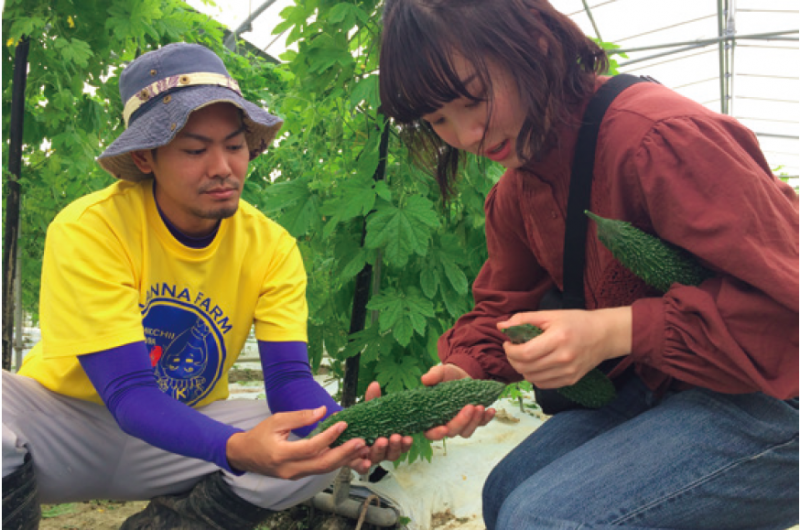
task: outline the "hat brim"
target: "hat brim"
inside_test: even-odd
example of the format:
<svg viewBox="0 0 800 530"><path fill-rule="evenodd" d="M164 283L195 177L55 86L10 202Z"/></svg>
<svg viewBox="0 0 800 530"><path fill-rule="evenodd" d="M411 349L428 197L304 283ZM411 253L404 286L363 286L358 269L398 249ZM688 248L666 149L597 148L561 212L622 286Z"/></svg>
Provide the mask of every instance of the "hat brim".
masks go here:
<svg viewBox="0 0 800 530"><path fill-rule="evenodd" d="M258 106L246 100L229 88L204 85L195 87L188 87L172 92L167 104L163 100L153 101L152 106L131 122L129 126L97 159L100 166L117 178L130 181L139 181L152 177L138 169L129 153L136 151L154 149L168 144L186 124L191 113L206 106L216 103L230 103L243 110L243 118L246 129L245 135L251 160L263 153L274 138L282 125L283 120L267 112Z"/></svg>

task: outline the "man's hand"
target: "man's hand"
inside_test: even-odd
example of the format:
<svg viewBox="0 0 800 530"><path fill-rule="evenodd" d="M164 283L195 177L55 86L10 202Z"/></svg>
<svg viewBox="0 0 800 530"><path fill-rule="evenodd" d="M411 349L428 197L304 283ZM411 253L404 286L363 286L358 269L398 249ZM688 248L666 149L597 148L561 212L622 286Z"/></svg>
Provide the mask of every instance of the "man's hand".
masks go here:
<svg viewBox="0 0 800 530"><path fill-rule="evenodd" d="M588 372L605 360L630 354L632 337L632 312L630 307L590 310L570 310L536 311L516 314L507 321L496 324L500 330L517 325L530 324L541 328L544 333L523 344L516 345L509 342L502 344L511 366L528 381L543 389L558 388L575 384Z"/></svg>
<svg viewBox="0 0 800 530"><path fill-rule="evenodd" d="M493 418L496 412L493 408L487 409L482 406L466 405L447 425L435 427L425 432L427 438L434 441L449 437L461 436L468 439L478 427L487 425ZM432 367L421 379L422 383L427 386L432 386L444 382L469 377L466 371L452 364L445 364Z"/></svg>
<svg viewBox="0 0 800 530"><path fill-rule="evenodd" d="M311 438L292 441L287 440L292 430L315 423L323 418L326 410L324 406L317 409L275 414L261 422L249 431L235 434L229 438L227 445L227 454L230 465L235 469L291 480L313 475L324 474L353 463L361 469L369 469L369 450L362 439L353 439L335 448L328 447L346 428L346 422L339 422L323 432Z"/></svg>

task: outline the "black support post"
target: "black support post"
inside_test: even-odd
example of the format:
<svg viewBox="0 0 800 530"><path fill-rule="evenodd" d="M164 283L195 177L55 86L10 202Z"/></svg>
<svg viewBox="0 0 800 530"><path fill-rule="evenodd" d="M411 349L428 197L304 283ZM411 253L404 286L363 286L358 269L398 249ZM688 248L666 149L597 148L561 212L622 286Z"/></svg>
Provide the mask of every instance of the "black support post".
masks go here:
<svg viewBox="0 0 800 530"><path fill-rule="evenodd" d="M6 185L5 223L3 241L2 322L2 368L9 371L11 365L13 332L14 326L14 301L13 292L14 278L17 273L16 266L16 259L18 244L18 236L19 218L21 161L25 94L27 78L28 56L30 42L27 37L23 37L16 47L13 72L9 138L9 159L8 166L10 175Z"/></svg>

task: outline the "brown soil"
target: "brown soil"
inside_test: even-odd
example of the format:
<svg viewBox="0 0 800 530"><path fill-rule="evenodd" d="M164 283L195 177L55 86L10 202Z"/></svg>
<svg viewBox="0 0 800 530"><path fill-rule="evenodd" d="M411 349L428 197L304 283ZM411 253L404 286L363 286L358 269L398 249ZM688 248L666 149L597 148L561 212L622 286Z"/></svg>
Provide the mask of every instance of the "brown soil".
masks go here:
<svg viewBox="0 0 800 530"><path fill-rule="evenodd" d="M117 530L126 518L143 509L148 504L145 502L88 501L84 502L42 506L42 520L40 526L40 530Z"/></svg>
<svg viewBox="0 0 800 530"><path fill-rule="evenodd" d="M43 517L39 530L117 530L125 519L146 507L147 502L90 501L86 502L42 506ZM260 524L257 530L353 530L357 528L358 521L313 509L306 506L298 506L288 510L277 512ZM360 530L378 530L375 526L363 523Z"/></svg>
<svg viewBox="0 0 800 530"><path fill-rule="evenodd" d="M126 518L145 508L148 502L90 501L86 502L42 506L43 517L39 530L117 530ZM260 524L257 530L354 530L358 528L362 530L380 530L375 526L363 523L359 528L357 520L339 516L318 510L303 505L276 513ZM443 530L455 530L469 520L455 517L449 510L432 516L432 528Z"/></svg>

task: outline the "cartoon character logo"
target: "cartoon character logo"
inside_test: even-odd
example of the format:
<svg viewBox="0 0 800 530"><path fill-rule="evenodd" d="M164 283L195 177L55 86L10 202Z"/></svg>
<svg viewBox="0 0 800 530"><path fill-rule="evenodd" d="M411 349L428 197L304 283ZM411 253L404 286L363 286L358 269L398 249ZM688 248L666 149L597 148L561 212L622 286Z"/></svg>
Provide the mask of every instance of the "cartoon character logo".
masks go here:
<svg viewBox="0 0 800 530"><path fill-rule="evenodd" d="M150 348L150 358L159 387L162 391L176 399L190 405L197 403L208 394L221 375L225 357L225 345L220 332L209 318L192 305L171 299L157 299L150 301L143 314L143 320L147 342Z"/></svg>

